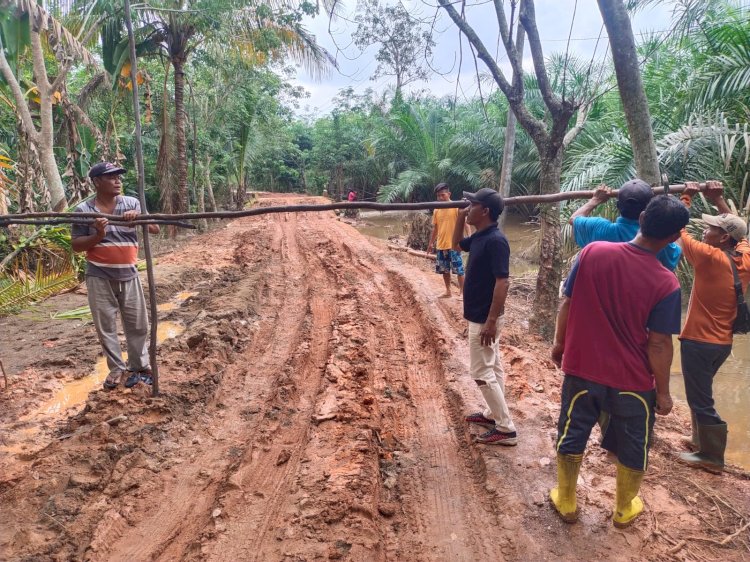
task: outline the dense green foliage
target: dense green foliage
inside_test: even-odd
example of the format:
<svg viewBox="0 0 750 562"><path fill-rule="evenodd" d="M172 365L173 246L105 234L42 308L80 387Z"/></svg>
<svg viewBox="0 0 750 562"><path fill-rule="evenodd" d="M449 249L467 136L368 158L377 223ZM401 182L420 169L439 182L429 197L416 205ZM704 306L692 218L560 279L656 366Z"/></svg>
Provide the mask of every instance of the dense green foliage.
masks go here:
<svg viewBox="0 0 750 562"><path fill-rule="evenodd" d="M167 1L136 10L147 194L151 211L164 209L181 171L176 168L175 68L176 46L182 49L188 201L190 210L210 207L215 195L219 208L240 205L246 189L322 194L341 199L352 188L363 200L416 201L432 199L432 186L446 180L456 196L463 190L498 185L508 107L506 99L496 91L482 100L463 101L419 95L356 94L350 87L340 92L329 115L301 119L294 113L305 92L291 84L292 68L286 65L286 54L318 66L327 56L302 27L303 17L317 13L316 5L306 2L275 7L252 1L195 2L206 10L195 12L158 11L172 5ZM661 166L672 182L717 178L725 183L730 204L746 215L750 208L750 12L744 3L728 0L678 1L674 29L666 35L645 38L639 48ZM104 62L100 70L79 66L70 73L54 107L56 156L71 204L86 193L85 172L93 162L105 158L126 164L126 193L135 192L131 87L119 3L80 1L71 12L57 15L76 33L99 14L105 23L88 48ZM589 68L587 63L550 54L547 66L554 89L597 88L600 93L589 109L585 126L565 152L561 189L589 190L601 182L616 187L634 174L632 151L612 69ZM29 143L20 135L15 102L4 81L0 86L0 212L46 208L45 193L33 189ZM6 55L33 103L34 91L27 40L10 7L0 12L0 34ZM517 133L511 195L539 193L540 161L534 145L521 129ZM543 119L546 113L533 77L526 77L525 93L531 112ZM0 255L9 253L27 235L2 231ZM53 54L46 54L50 74L59 66ZM562 214L570 214L573 203L562 207Z"/></svg>

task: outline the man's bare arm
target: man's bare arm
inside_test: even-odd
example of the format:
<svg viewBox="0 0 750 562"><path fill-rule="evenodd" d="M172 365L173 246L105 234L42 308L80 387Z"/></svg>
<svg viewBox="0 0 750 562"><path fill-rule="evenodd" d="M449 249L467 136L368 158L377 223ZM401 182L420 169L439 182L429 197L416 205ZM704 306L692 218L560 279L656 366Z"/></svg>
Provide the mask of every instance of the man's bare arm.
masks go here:
<svg viewBox="0 0 750 562"><path fill-rule="evenodd" d="M452 249L461 251L460 242L464 237L463 235L466 222L466 217L468 212L468 206L459 210L452 238Z"/></svg>
<svg viewBox="0 0 750 562"><path fill-rule="evenodd" d="M94 234L83 236L72 237L72 248L74 252L83 252L88 250L96 245L105 237L106 229L108 222L107 218L96 218L92 225L97 230Z"/></svg>
<svg viewBox="0 0 750 562"><path fill-rule="evenodd" d="M601 204L606 202L611 196L611 189L604 185L600 185L595 190L594 194L590 200L576 210L571 216L569 220L569 224L573 225L576 218L589 216L593 210Z"/></svg>
<svg viewBox="0 0 750 562"><path fill-rule="evenodd" d="M480 332L480 340L482 345L490 346L493 343L497 332L497 324L499 317L503 315L505 310L505 304L510 283L508 278L496 278L493 293L492 301L487 319Z"/></svg>
<svg viewBox="0 0 750 562"><path fill-rule="evenodd" d="M552 351L552 361L560 368L564 349L571 298L564 296L560 304L556 324L556 329L554 343Z"/></svg>
<svg viewBox="0 0 750 562"><path fill-rule="evenodd" d="M647 344L649 364L652 372L655 378L657 395L656 412L661 415L668 415L672 408L672 399L670 393L670 370L673 357L673 350L672 335L651 331L650 330Z"/></svg>

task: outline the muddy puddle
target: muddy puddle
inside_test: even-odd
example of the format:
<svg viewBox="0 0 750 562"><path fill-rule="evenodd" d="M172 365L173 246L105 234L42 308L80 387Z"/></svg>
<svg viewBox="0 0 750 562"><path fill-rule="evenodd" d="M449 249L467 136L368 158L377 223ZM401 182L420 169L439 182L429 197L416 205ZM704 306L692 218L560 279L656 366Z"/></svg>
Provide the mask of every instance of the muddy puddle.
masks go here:
<svg viewBox="0 0 750 562"><path fill-rule="evenodd" d="M536 266L520 254L529 248L535 246L538 236L538 226L525 222L525 219L515 215L508 215L503 230L507 237L511 248L511 276L520 277L536 271ZM406 211L360 212L360 223L356 225L357 230L366 235L385 240L395 236L408 236L410 223L418 212Z"/></svg>
<svg viewBox="0 0 750 562"><path fill-rule="evenodd" d="M106 357L99 357L94 367L94 372L82 378L67 383L35 411L25 416L21 421L31 422L60 413L85 403L91 391L100 387L109 373ZM156 328L156 342L160 344L169 339L177 337L185 331L185 326L176 322L160 320ZM173 298L157 307L160 312L167 312L177 309L184 302L198 293L189 292L176 293ZM24 429L28 432L39 432L38 427ZM127 360L128 356L127 352L122 352L123 359Z"/></svg>
<svg viewBox="0 0 750 562"><path fill-rule="evenodd" d="M729 426L729 432L726 456L727 462L738 465L746 469L750 469L750 333L734 337L733 353L722 366L715 378L713 387L716 409ZM685 391L681 370L679 341L675 338L674 348L675 352L671 370L671 390L674 395L685 402Z"/></svg>

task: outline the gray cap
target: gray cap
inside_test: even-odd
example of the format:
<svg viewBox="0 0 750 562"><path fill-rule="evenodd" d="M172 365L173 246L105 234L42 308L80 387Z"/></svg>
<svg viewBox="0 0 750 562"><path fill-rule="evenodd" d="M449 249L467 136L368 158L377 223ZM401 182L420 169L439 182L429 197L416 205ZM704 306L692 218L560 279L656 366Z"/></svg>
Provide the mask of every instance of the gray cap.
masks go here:
<svg viewBox="0 0 750 562"><path fill-rule="evenodd" d="M729 213L725 213L717 216L702 214L702 219L704 223L721 228L731 236L734 240L739 241L743 239L747 233L747 226L744 220L739 216Z"/></svg>
<svg viewBox="0 0 750 562"><path fill-rule="evenodd" d="M88 173L88 177L93 178L98 177L103 175L118 174L125 174L126 170L123 168L109 162L101 162L92 166Z"/></svg>

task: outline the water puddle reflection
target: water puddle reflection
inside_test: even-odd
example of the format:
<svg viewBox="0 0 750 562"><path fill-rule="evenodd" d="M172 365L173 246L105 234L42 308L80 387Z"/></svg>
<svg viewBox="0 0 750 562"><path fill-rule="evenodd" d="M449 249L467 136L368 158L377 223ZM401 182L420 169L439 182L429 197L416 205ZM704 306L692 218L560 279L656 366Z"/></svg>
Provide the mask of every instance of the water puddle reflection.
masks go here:
<svg viewBox="0 0 750 562"><path fill-rule="evenodd" d="M105 357L100 357L96 362L94 373L85 377L68 383L61 389L46 403L37 412L46 415L55 414L67 409L84 403L91 391L101 386L109 372ZM176 322L160 321L157 325L157 343L161 343L167 339L173 338L181 334L185 328ZM123 360L127 361L128 353L123 351Z"/></svg>
<svg viewBox="0 0 750 562"><path fill-rule="evenodd" d="M83 404L92 390L100 388L109 372L105 357L100 357L95 364L94 372L80 379L69 382L56 392L53 397L34 412L23 417L20 421L32 421L39 416L50 416L64 411L70 408ZM168 339L179 336L185 329L183 325L172 321L159 321L157 325L157 345ZM171 300L156 307L161 313L177 309L185 300L198 294L197 292L186 292L177 293ZM16 430L17 434L25 440L38 432L38 428L25 428ZM123 352L123 359L127 361L127 352ZM3 450L11 450L15 447L2 447Z"/></svg>
<svg viewBox="0 0 750 562"><path fill-rule="evenodd" d="M521 216L510 214L506 219L503 229L511 248L511 277L522 277L533 273L539 268L529 261L525 251L536 246L539 235L539 226L525 222ZM420 211L387 211L383 212L373 211L360 212L360 222L354 226L360 233L386 241L395 236L404 237L408 236L411 222Z"/></svg>
<svg viewBox="0 0 750 562"><path fill-rule="evenodd" d="M184 291L176 294L170 301L157 305L157 312L169 312L174 310L180 307L183 302L189 298L197 295L197 292L192 292Z"/></svg>

